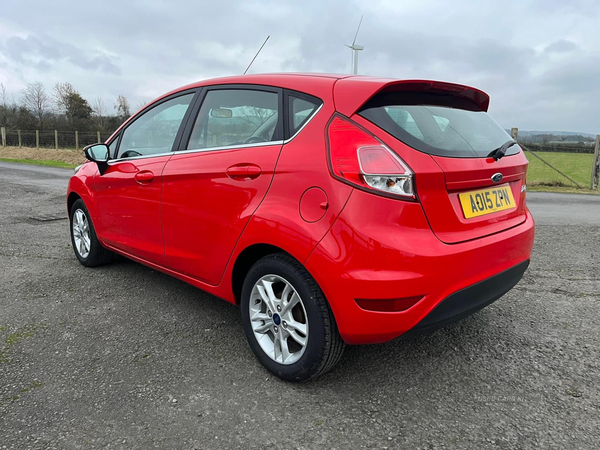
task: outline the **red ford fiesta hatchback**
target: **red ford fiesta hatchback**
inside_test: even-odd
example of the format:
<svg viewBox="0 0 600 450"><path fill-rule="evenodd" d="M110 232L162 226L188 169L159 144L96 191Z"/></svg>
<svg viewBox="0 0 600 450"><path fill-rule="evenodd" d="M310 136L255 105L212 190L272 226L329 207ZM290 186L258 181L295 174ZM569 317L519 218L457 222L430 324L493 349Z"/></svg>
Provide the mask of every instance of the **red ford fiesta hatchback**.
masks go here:
<svg viewBox="0 0 600 450"><path fill-rule="evenodd" d="M409 332L427 332L469 315L499 298L518 282L527 268L534 238L534 222L525 202L527 160L518 145L486 114L490 97L477 89L449 83L417 80L404 81L358 76L275 74L241 76L200 82L176 90L156 100L132 117L104 144L92 145L84 150L88 160L70 180L67 199L73 247L80 262L87 267L108 263L115 252L174 276L240 306L244 328L250 347L264 366L282 379L304 381L330 370L341 358L345 344L382 343Z"/></svg>

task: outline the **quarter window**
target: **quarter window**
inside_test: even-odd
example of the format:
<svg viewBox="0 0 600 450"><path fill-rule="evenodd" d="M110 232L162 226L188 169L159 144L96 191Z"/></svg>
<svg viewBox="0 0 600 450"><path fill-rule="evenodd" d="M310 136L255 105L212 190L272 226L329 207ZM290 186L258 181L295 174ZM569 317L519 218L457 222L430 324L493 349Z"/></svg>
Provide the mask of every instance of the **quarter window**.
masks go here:
<svg viewBox="0 0 600 450"><path fill-rule="evenodd" d="M119 141L119 136L117 135L113 140L109 146L109 158L116 158L118 141Z"/></svg>
<svg viewBox="0 0 600 450"><path fill-rule="evenodd" d="M289 97L290 129L290 135L292 136L307 122L319 105L311 101L290 95Z"/></svg>
<svg viewBox="0 0 600 450"><path fill-rule="evenodd" d="M208 92L201 107L190 137L187 149L199 149L261 143L277 140L277 127L279 119L278 108L278 94L273 92L242 89L219 89Z"/></svg>
<svg viewBox="0 0 600 450"><path fill-rule="evenodd" d="M144 113L127 127L123 134L119 148L119 158L124 158L166 153L172 151L176 136L182 121L194 95L190 93L164 102Z"/></svg>

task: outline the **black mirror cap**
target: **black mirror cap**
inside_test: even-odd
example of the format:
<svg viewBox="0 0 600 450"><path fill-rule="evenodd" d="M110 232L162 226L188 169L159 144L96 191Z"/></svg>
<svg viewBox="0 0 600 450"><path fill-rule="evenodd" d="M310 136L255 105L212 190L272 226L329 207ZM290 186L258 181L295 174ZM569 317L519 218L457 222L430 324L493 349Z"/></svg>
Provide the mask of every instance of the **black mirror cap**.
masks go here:
<svg viewBox="0 0 600 450"><path fill-rule="evenodd" d="M107 163L109 158L109 149L107 145L103 143L97 143L86 146L83 150L85 157L89 160L98 163Z"/></svg>

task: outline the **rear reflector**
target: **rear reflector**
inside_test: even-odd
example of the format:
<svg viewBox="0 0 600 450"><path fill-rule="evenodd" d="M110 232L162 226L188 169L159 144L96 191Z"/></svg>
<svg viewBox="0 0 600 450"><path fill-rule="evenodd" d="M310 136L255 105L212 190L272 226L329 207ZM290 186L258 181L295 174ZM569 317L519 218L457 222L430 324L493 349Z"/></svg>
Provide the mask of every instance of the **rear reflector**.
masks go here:
<svg viewBox="0 0 600 450"><path fill-rule="evenodd" d="M386 312L399 312L404 311L410 308L420 301L424 296L414 296L416 297L411 297L392 299L375 300L371 299L355 299L355 300L359 307L367 311Z"/></svg>

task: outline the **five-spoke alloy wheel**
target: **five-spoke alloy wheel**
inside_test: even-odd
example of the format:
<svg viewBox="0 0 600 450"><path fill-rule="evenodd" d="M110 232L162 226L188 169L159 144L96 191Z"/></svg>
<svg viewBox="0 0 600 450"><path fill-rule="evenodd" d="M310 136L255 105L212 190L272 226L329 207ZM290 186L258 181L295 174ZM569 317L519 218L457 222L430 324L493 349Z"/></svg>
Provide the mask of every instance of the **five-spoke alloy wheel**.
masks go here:
<svg viewBox="0 0 600 450"><path fill-rule="evenodd" d="M252 328L255 336L263 351L275 361L281 364L289 365L297 361L304 353L308 339L308 325L306 311L302 300L292 285L285 279L277 275L270 274L262 277L256 282L252 290L249 305Z"/></svg>
<svg viewBox="0 0 600 450"><path fill-rule="evenodd" d="M246 276L242 290L240 305L244 330L250 346L257 357L265 367L280 378L290 381L304 381L320 375L331 369L341 358L345 345L339 334L333 314L323 293L312 276L308 273L301 263L285 253L277 253L266 256L255 263Z"/></svg>
<svg viewBox="0 0 600 450"><path fill-rule="evenodd" d="M89 256L91 245L90 233L88 220L84 212L79 208L74 211L72 223L72 231L75 251L84 259Z"/></svg>
<svg viewBox="0 0 600 450"><path fill-rule="evenodd" d="M98 240L95 231L89 212L83 201L79 199L72 204L70 211L70 226L72 245L76 256L80 263L87 267L93 267L106 264L112 261L114 257L114 253L103 247Z"/></svg>

